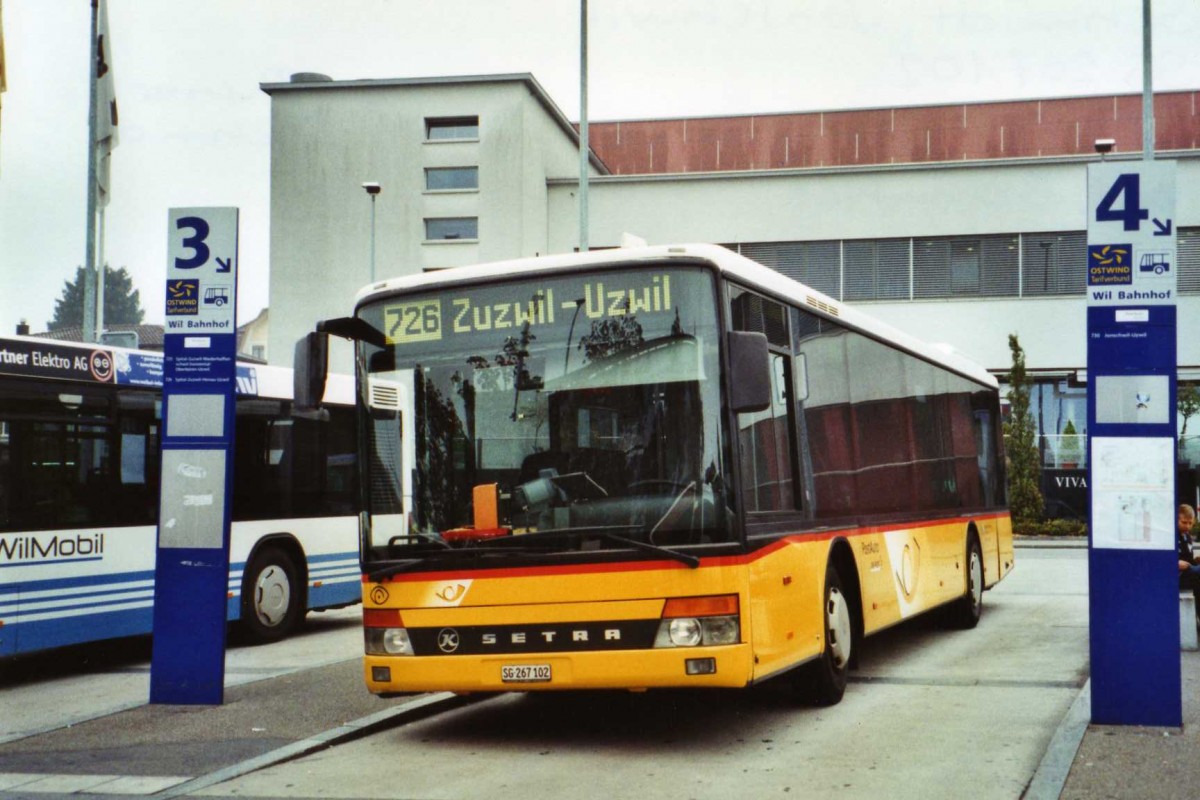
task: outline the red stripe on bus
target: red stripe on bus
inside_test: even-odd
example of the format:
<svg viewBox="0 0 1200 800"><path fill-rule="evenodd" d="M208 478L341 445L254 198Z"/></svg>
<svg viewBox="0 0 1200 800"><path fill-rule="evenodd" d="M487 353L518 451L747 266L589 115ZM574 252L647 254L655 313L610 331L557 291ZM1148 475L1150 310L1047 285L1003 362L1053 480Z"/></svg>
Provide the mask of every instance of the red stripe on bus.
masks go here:
<svg viewBox="0 0 1200 800"><path fill-rule="evenodd" d="M608 573L623 573L654 570L659 571L667 568L683 570L690 569L686 565L664 559L660 561L576 564L572 565L477 569L408 573L392 576L384 581L398 583L443 580L448 573L465 578L477 577L496 578ZM742 566L766 557L791 544L830 540L841 537L852 538L879 534L895 530L968 523L974 521L999 519L1009 516L1005 511L982 515L925 521L915 524L894 524L840 529L810 533L785 534L772 543L750 553L732 556L720 556L702 559L702 567ZM363 583L370 583L368 577L363 575Z"/></svg>

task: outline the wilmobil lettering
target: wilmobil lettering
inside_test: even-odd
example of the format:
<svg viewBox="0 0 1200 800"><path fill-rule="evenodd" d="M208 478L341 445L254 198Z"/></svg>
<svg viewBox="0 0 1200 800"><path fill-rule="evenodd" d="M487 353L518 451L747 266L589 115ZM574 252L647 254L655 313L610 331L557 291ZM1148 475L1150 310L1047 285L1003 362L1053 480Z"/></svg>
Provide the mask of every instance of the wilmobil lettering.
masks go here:
<svg viewBox="0 0 1200 800"><path fill-rule="evenodd" d="M27 562L31 561L104 557L104 533L64 536L55 535L46 540L30 535L0 538L0 561L9 562Z"/></svg>

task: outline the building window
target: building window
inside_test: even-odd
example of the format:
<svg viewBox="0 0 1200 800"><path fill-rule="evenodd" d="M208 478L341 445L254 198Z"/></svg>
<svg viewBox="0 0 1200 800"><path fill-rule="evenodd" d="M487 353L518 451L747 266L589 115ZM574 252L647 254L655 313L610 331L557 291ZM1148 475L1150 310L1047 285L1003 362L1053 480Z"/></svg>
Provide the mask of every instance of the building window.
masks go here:
<svg viewBox="0 0 1200 800"><path fill-rule="evenodd" d="M737 252L764 265L772 268L814 289L837 299L841 298L840 257L840 241L747 243L736 246Z"/></svg>
<svg viewBox="0 0 1200 800"><path fill-rule="evenodd" d="M868 240L846 241L843 248L844 292L843 299L850 301L860 300L909 299L910 287L909 265L910 247L908 238L888 240Z"/></svg>
<svg viewBox="0 0 1200 800"><path fill-rule="evenodd" d="M915 239L913 253L914 298L1001 296L1017 296L1019 276L1018 263L1018 237L1011 235L976 237L936 237Z"/></svg>
<svg viewBox="0 0 1200 800"><path fill-rule="evenodd" d="M478 217L455 217L453 218L425 218L425 237L427 241L448 240L478 240Z"/></svg>
<svg viewBox="0 0 1200 800"><path fill-rule="evenodd" d="M1086 290L1086 233L1082 231L1026 234L1023 238L1023 277L1022 296L1068 295L1083 294Z"/></svg>
<svg viewBox="0 0 1200 800"><path fill-rule="evenodd" d="M425 168L426 191L456 191L477 190L479 186L478 167L465 167Z"/></svg>
<svg viewBox="0 0 1200 800"><path fill-rule="evenodd" d="M425 123L427 141L450 140L473 140L479 138L479 116L462 117L426 118Z"/></svg>
<svg viewBox="0 0 1200 800"><path fill-rule="evenodd" d="M1179 228L1177 232L1178 282L1178 288L1181 293L1195 293L1200 291L1200 228Z"/></svg>
<svg viewBox="0 0 1200 800"><path fill-rule="evenodd" d="M946 299L977 297L1079 296L1086 292L1087 251L1085 230L949 237L945 236L896 239L795 242L754 242L725 244L728 248L822 292L845 301ZM1178 229L1178 286L1181 294L1200 294L1200 228Z"/></svg>
<svg viewBox="0 0 1200 800"><path fill-rule="evenodd" d="M952 295L973 294L979 294L980 263L980 243L976 240L952 242L950 250L950 289Z"/></svg>

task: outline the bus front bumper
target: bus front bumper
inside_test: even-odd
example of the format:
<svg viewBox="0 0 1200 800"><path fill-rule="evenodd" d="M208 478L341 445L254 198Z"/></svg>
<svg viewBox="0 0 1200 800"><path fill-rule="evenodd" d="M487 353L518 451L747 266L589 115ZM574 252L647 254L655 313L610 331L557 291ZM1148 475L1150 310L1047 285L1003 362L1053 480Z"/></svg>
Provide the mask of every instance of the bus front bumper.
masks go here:
<svg viewBox="0 0 1200 800"><path fill-rule="evenodd" d="M364 657L364 677L369 690L376 694L448 691L459 693L599 689L626 689L634 691L656 688L743 687L751 683L752 661L750 644L665 649L480 656L390 656L368 655Z"/></svg>

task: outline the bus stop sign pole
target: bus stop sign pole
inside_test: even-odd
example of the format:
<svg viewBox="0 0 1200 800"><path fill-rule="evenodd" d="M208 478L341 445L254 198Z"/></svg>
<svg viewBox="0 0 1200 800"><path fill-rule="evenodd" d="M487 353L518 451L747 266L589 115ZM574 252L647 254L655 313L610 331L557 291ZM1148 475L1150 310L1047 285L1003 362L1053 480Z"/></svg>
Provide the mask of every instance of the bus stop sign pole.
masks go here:
<svg viewBox="0 0 1200 800"><path fill-rule="evenodd" d="M223 700L225 638L228 602L229 542L235 408L236 340L236 279L238 212L237 208L186 208L169 210L161 441L162 449L150 691L151 704L220 704Z"/></svg>
<svg viewBox="0 0 1200 800"><path fill-rule="evenodd" d="M1178 581L1175 540L1176 388L1176 251L1174 230L1175 162L1142 160L1091 164L1088 169L1087 322L1088 413L1089 581L1092 723L1178 727L1182 722Z"/></svg>

